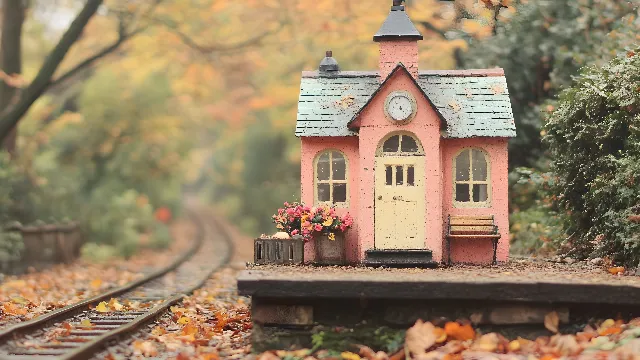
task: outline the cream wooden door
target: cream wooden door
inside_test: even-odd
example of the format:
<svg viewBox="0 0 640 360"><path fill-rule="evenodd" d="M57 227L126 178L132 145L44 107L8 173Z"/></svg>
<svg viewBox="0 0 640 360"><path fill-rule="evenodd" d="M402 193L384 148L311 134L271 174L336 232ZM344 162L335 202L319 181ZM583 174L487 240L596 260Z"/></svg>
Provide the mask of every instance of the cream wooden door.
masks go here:
<svg viewBox="0 0 640 360"><path fill-rule="evenodd" d="M424 229L425 207L424 170L424 156L384 156L376 158L375 171L375 249L425 249Z"/></svg>

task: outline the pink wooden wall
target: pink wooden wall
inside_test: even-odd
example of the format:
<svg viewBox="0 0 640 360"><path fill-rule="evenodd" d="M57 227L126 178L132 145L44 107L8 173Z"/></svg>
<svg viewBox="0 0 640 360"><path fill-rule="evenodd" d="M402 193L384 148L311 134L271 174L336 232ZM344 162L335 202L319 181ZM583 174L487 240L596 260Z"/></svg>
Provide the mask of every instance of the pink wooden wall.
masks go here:
<svg viewBox="0 0 640 360"><path fill-rule="evenodd" d="M501 237L498 244L497 261L508 261L509 247L508 183L508 161L507 139L501 138L472 138L470 139L442 139L442 161L444 192L443 218L446 221L448 215L494 215ZM456 208L453 203L453 166L454 158L461 149L472 147L484 150L489 156L489 162L491 178L491 206L483 208ZM451 250L453 262L487 263L491 261L492 253L491 240L473 240L457 239L452 241Z"/></svg>
<svg viewBox="0 0 640 360"><path fill-rule="evenodd" d="M348 211L354 218L355 222L353 226L346 232L345 237L346 255L349 262L356 263L361 260L358 241L359 217L357 213L359 201L359 177L360 167L359 162L358 137L303 137L301 143L301 199L306 205L314 206L314 161L321 152L328 150L337 150L342 152L346 158L347 163L348 181L348 208L338 208L338 213L342 214ZM313 261L315 258L315 251L313 242L305 243L305 261Z"/></svg>
<svg viewBox="0 0 640 360"><path fill-rule="evenodd" d="M442 208L441 163L439 155L440 137L440 119L406 72L398 71L393 76L384 86L364 111L360 115L359 123L360 127L359 133L360 165L361 169L360 178L360 196L357 217L360 230L359 234L361 246L360 259L364 259L364 251L374 248L374 202L375 176L374 167L376 150L382 139L390 133L396 131L404 131L412 133L421 143L425 152L425 192L426 216L424 220L425 234L425 247L433 251L434 261L440 261L442 254ZM399 125L390 122L384 115L384 106L385 100L390 93L398 90L409 91L415 98L417 102L417 115L409 124Z"/></svg>

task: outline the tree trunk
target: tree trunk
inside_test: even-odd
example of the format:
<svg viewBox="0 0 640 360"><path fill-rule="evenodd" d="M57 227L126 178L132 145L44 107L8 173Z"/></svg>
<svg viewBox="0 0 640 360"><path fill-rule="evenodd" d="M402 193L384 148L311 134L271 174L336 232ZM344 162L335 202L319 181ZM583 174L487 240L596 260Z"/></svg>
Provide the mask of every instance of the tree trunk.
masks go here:
<svg viewBox="0 0 640 360"><path fill-rule="evenodd" d="M22 28L25 16L25 5L22 0L3 0L3 8L2 31L0 42L0 68L4 73L4 81L0 81L0 113L2 113L10 106L15 103L19 94L19 89L6 80L11 76L21 75L21 40ZM13 155L16 148L16 131L14 127L2 142L2 148Z"/></svg>
<svg viewBox="0 0 640 360"><path fill-rule="evenodd" d="M21 93L14 103L11 103L0 115L0 140L4 141L36 100L44 93L51 83L53 77L58 67L71 47L80 37L85 27L103 2L103 0L87 0L83 8L71 24L58 43L45 60L33 81ZM4 0L4 5L20 2L15 0Z"/></svg>

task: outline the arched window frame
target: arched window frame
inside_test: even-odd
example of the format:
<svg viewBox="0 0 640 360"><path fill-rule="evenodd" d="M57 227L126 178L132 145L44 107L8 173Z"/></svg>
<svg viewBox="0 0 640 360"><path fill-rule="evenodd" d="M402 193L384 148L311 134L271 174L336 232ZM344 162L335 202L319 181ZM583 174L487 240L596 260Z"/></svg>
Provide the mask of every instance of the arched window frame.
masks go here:
<svg viewBox="0 0 640 360"><path fill-rule="evenodd" d="M452 162L452 198L454 206L458 208L482 208L491 207L492 195L491 166L491 159L487 151L481 148L475 147L471 147L467 148L460 149L453 157ZM486 180L482 181L473 179L473 160L472 158L473 150L479 151L484 154L485 160L487 167L486 171L487 175ZM470 156L469 163L469 180L457 180L457 159L464 151L469 151ZM487 201L473 202L473 184L483 184L487 185ZM469 190L470 202L465 202L457 201L456 198L457 193L456 188L457 184L469 184Z"/></svg>
<svg viewBox="0 0 640 360"><path fill-rule="evenodd" d="M349 176L349 161L347 156L341 151L337 149L326 149L317 153L313 161L314 179L313 183L314 191L314 205L335 205L336 207L345 208L349 206L350 191ZM341 154L345 162L345 180L333 180L333 151ZM320 159L325 154L329 154L329 180L318 180L318 163ZM333 184L346 184L346 198L345 202L333 202ZM330 194L330 201L320 201L318 197L318 184L322 184L329 184Z"/></svg>
<svg viewBox="0 0 640 360"><path fill-rule="evenodd" d="M376 151L376 157L383 156L424 156L425 154L422 145L420 141L416 135L410 132L404 131L400 131L394 132L388 134L383 138L379 142ZM395 152L384 152L384 144L391 138L398 135L401 136L399 144L399 149L401 149L402 141L402 137L407 136L411 137L416 143L418 147L418 152L401 152L403 151Z"/></svg>

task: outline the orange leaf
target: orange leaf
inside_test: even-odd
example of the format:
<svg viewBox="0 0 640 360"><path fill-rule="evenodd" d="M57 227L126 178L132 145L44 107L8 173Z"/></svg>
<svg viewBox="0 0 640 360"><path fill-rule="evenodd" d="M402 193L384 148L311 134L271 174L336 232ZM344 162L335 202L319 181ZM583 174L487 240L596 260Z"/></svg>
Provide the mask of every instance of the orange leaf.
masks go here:
<svg viewBox="0 0 640 360"><path fill-rule="evenodd" d="M184 326L182 330L182 334L188 336L188 335L192 335L195 336L198 332L198 328L193 322L189 322Z"/></svg>
<svg viewBox="0 0 640 360"><path fill-rule="evenodd" d="M18 307L17 305L10 302L5 302L3 305L3 311L8 314L13 315L26 315L28 311L24 308Z"/></svg>
<svg viewBox="0 0 640 360"><path fill-rule="evenodd" d="M447 338L447 335L444 329L437 327L434 329L434 333L436 336L436 343L440 344L445 342Z"/></svg>
<svg viewBox="0 0 640 360"><path fill-rule="evenodd" d="M612 267L608 269L608 270L610 274L615 275L622 273L626 270L625 269L624 267Z"/></svg>
<svg viewBox="0 0 640 360"><path fill-rule="evenodd" d="M604 336L609 335L618 334L622 332L622 329L619 327L611 327L603 329L599 332L599 335Z"/></svg>
<svg viewBox="0 0 640 360"><path fill-rule="evenodd" d="M446 335L453 339L462 341L474 339L475 337L475 331L470 324L462 325L456 322L447 322L444 328Z"/></svg>

